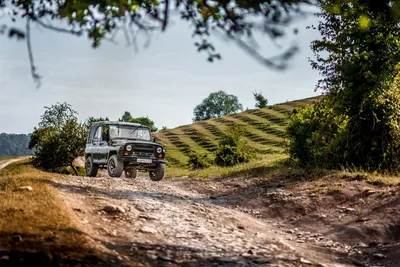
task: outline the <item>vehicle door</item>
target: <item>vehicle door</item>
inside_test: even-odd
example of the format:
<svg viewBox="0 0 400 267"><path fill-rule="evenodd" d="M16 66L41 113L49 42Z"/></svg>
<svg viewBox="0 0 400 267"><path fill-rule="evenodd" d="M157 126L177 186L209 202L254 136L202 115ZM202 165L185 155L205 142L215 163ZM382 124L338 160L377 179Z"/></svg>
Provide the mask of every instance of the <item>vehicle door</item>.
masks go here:
<svg viewBox="0 0 400 267"><path fill-rule="evenodd" d="M103 125L102 130L102 135L101 139L99 143L99 162L102 164L106 164L108 160L109 150L108 144L109 138L109 125Z"/></svg>
<svg viewBox="0 0 400 267"><path fill-rule="evenodd" d="M99 148L102 136L102 127L101 125L97 127L92 143L93 147L92 150L94 162L99 163Z"/></svg>

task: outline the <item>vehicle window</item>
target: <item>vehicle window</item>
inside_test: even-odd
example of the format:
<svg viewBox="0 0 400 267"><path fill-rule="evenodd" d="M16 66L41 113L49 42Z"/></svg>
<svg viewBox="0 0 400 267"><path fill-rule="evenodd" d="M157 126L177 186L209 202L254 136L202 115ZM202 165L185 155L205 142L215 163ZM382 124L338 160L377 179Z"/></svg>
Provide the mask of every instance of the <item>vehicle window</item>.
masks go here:
<svg viewBox="0 0 400 267"><path fill-rule="evenodd" d="M99 128L98 126L94 139L101 139L102 135L102 127L100 126Z"/></svg>
<svg viewBox="0 0 400 267"><path fill-rule="evenodd" d="M150 141L151 137L151 134L149 128L145 127L131 126L120 125L119 127L116 125L110 125L109 131L110 137L111 138L119 138L136 139L141 140Z"/></svg>
<svg viewBox="0 0 400 267"><path fill-rule="evenodd" d="M109 125L109 134L110 138L120 137L119 136L119 130L117 125Z"/></svg>
<svg viewBox="0 0 400 267"><path fill-rule="evenodd" d="M87 143L91 143L93 140L95 133L96 128L93 126L91 126L89 134L88 133Z"/></svg>

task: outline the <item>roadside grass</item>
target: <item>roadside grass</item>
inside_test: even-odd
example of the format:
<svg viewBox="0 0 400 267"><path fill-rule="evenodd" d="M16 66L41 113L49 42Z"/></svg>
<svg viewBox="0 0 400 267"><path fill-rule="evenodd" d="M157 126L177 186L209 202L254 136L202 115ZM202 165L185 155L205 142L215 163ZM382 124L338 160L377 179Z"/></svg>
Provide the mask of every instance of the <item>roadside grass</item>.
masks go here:
<svg viewBox="0 0 400 267"><path fill-rule="evenodd" d="M90 238L78 229L74 220L74 215L67 207L56 190L50 184L52 179L61 176L56 174L43 172L34 168L29 159L22 161L13 163L0 171L0 250L17 251L17 252L38 251L47 253L61 257L76 258L97 257L94 246ZM18 190L23 186L31 186L34 190ZM52 256L47 258L50 260Z"/></svg>
<svg viewBox="0 0 400 267"><path fill-rule="evenodd" d="M171 166L167 167L166 178L175 177L199 178L208 179L230 177L236 177L240 176L245 178L257 176L261 177L270 174L271 170L279 168L279 162L287 158L287 156L283 154L265 154L249 161L249 162L240 164L230 167L225 167L211 166L205 169L191 170L187 167Z"/></svg>
<svg viewBox="0 0 400 267"><path fill-rule="evenodd" d="M5 157L0 157L0 161L8 160L13 159L20 157L21 156L3 156Z"/></svg>
<svg viewBox="0 0 400 267"><path fill-rule="evenodd" d="M228 178L237 178L250 179L257 178L254 182L263 187L281 187L289 190L301 187L316 193L327 194L331 195L340 193L345 187L355 181L364 181L372 187L377 188L396 187L400 186L400 177L393 174L381 174L362 171L348 170L307 169L299 167L296 163L291 162L287 154L277 154L272 154L259 155L249 162L230 167L221 167L213 166L203 169L191 170L187 167L172 166L167 168L166 177L213 179Z"/></svg>

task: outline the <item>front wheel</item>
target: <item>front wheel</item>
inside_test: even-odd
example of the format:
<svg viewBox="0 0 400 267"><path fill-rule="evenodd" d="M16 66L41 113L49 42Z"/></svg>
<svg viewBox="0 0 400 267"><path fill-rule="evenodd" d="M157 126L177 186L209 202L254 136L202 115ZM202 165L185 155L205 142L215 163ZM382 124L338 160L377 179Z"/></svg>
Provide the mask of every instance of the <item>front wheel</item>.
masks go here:
<svg viewBox="0 0 400 267"><path fill-rule="evenodd" d="M159 165L158 163L156 170L153 170L149 171L149 176L152 181L159 181L163 179L165 174L166 165L161 163Z"/></svg>
<svg viewBox="0 0 400 267"><path fill-rule="evenodd" d="M86 176L91 177L96 177L98 170L98 165L93 163L93 159L92 156L88 156L85 161L85 164Z"/></svg>
<svg viewBox="0 0 400 267"><path fill-rule="evenodd" d="M137 177L138 171L136 168L127 168L125 171L125 177L128 178L133 178L133 179Z"/></svg>
<svg viewBox="0 0 400 267"><path fill-rule="evenodd" d="M109 158L107 167L108 173L110 177L120 177L122 174L124 169L124 165L123 161L118 159L117 155L114 154Z"/></svg>

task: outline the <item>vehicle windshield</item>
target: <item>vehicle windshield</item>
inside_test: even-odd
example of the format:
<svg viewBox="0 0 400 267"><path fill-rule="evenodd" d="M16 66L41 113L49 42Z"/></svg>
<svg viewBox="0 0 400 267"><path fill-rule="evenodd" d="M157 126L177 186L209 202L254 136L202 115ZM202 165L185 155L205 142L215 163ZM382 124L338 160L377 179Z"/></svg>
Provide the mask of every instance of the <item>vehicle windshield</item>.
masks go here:
<svg viewBox="0 0 400 267"><path fill-rule="evenodd" d="M109 128L109 132L110 138L134 139L149 141L151 140L151 134L149 128L145 127L138 126L118 125L110 125Z"/></svg>

